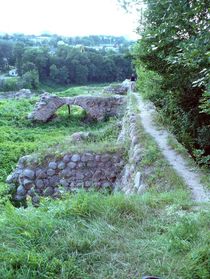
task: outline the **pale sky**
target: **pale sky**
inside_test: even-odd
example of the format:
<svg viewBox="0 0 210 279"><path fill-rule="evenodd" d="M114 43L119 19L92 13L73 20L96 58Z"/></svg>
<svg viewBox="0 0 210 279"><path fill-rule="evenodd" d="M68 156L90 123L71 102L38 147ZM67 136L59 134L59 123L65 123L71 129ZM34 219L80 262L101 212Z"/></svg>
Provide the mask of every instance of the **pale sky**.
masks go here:
<svg viewBox="0 0 210 279"><path fill-rule="evenodd" d="M104 35L126 36L132 39L136 39L135 29L137 24L135 22L135 16L126 13L119 5L116 0L0 0L0 32L13 33L38 34L46 32L68 36Z"/></svg>

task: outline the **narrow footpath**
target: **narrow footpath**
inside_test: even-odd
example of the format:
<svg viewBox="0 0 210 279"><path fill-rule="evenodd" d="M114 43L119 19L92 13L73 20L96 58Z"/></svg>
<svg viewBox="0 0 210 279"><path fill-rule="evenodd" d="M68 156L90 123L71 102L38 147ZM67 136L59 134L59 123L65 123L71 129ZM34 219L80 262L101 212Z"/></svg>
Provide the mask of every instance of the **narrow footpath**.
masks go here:
<svg viewBox="0 0 210 279"><path fill-rule="evenodd" d="M190 189L192 193L192 197L194 201L199 202L206 202L210 200L210 193L205 190L203 186L200 182L200 175L189 167L187 163L183 157L170 147L168 143L167 144L169 134L166 130L160 129L156 127L153 121L153 115L155 111L154 107L151 103L143 101L142 97L138 94L134 93L130 93L135 96L138 103L138 107L140 110L140 115L143 126L146 132L152 136L158 145L163 154L169 163L175 170L180 177L182 177L186 184Z"/></svg>

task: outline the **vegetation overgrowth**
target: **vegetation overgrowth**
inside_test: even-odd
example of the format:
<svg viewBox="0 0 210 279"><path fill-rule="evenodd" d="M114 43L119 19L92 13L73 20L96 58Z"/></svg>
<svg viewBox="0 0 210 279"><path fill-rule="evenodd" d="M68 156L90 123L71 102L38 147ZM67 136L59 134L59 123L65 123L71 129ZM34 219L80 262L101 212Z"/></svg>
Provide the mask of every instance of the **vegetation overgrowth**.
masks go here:
<svg viewBox="0 0 210 279"><path fill-rule="evenodd" d="M208 30L209 12L209 2L204 0L198 1L187 1L179 0L175 1L155 0L119 0L120 2L128 5L145 3L145 9L144 15L139 15L139 26L138 31L142 38L138 42L134 48L133 55L135 62L138 75L138 87L140 92L153 101L160 110L163 116L165 123L169 124L172 130L176 135L179 141L184 144L194 157L198 158L200 163L210 165L210 104L209 81L209 34Z"/></svg>
<svg viewBox="0 0 210 279"><path fill-rule="evenodd" d="M116 147L113 143L116 139L119 129L116 125L116 119L110 119L109 121L97 123L84 123L85 111L77 106L72 106L70 116L68 113L68 108L65 106L59 109L57 112L58 117L52 121L44 124L38 123L33 123L27 119L27 115L33 108L38 99L35 97L31 99L7 100L0 100L0 127L1 131L0 136L0 191L6 187L5 182L6 178L11 172L20 157L35 152L44 155L49 148L56 154L56 151L59 144L63 151L74 150L85 150L83 145L92 150L112 150ZM93 86L88 87L84 86L67 89L65 91L54 93L60 96L74 96L82 94L86 94L90 91L93 94L97 94L101 88L100 86ZM72 143L68 140L72 134L79 131L91 131L94 136L91 140L72 149ZM97 146L95 143L97 140Z"/></svg>
<svg viewBox="0 0 210 279"><path fill-rule="evenodd" d="M39 208L34 208L30 206L26 209L17 209L8 204L1 210L0 227L0 236L2 240L0 244L0 275L1 279L16 278L51 278L81 279L88 278L140 278L144 275L153 274L168 279L204 279L208 278L209 272L208 230L209 226L208 214L205 210L198 212L191 209L191 203L182 192L176 190L171 193L149 192L141 196L135 195L129 197L122 194L112 194L89 192L90 193L80 192L75 195L67 195L61 200L43 200Z"/></svg>
<svg viewBox="0 0 210 279"><path fill-rule="evenodd" d="M165 161L152 139L145 134L139 121L139 133L142 151L142 159L139 165L139 169L144 174L144 179L148 187L146 194L126 196L116 192L111 194L105 191L97 192L92 191L88 192L80 191L73 194L65 194L60 200L53 200L49 198L42 198L40 206L35 209L28 200L28 208L15 208L6 196L0 195L0 207L1 211L0 228L0 278L4 279L61 278L71 279L116 278L140 278L144 275L152 274L168 279L206 279L209 274L209 253L208 249L209 209L201 205L197 211L183 182ZM31 124L26 117L28 113L33 107L37 98L27 100L1 100L0 104L1 120L1 187L3 187L6 176L15 165L20 156L36 151L41 151L63 141L75 131L91 131L94 135L93 139L97 140L97 144L111 144L113 148L118 132L115 118L103 123L84 124L81 120L85 113L75 106L69 119L66 107L60 109L58 119L44 124ZM63 96L67 95L85 93L89 90L99 91L94 86L90 88L86 87L68 89L64 92L55 93ZM134 99L132 105L134 112L138 110ZM84 144L92 144L91 141Z"/></svg>

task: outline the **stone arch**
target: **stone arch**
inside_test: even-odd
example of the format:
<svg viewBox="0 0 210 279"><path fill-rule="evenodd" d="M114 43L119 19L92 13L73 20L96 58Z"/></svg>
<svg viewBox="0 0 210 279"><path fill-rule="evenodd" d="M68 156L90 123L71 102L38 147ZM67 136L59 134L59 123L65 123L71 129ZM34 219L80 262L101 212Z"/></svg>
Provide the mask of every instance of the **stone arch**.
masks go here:
<svg viewBox="0 0 210 279"><path fill-rule="evenodd" d="M96 120L100 121L105 119L106 117L122 115L124 110L125 105L125 101L124 97L120 96L105 97L93 96L87 96L65 97L60 97L46 93L41 96L39 102L35 106L34 111L27 117L33 121L37 121L46 122L51 119L58 109L64 105L69 105L67 106L75 105L79 106L85 110L87 114L87 118L90 120Z"/></svg>
<svg viewBox="0 0 210 279"><path fill-rule="evenodd" d="M59 118L70 118L68 119L76 118L81 120L85 118L87 114L86 110L85 110L80 106L75 104L71 105L67 104L65 104L61 106L54 112Z"/></svg>

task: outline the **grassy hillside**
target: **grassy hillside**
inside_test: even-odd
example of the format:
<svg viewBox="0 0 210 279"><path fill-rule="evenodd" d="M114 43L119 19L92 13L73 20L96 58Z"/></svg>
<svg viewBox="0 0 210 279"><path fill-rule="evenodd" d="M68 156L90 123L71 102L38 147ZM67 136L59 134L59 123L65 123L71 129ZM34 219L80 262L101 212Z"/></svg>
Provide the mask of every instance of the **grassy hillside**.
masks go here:
<svg viewBox="0 0 210 279"><path fill-rule="evenodd" d="M148 185L147 192L142 195L134 195L127 196L121 193L96 192L92 191L88 192L80 191L73 194L65 194L60 201L42 197L40 207L34 208L28 198L28 208L15 208L6 197L0 195L0 279L7 279L108 279L141 279L143 275L154 275L167 279L205 279L209 277L209 231L210 221L209 217L210 209L207 205L199 205L192 202L189 192L183 182L165 160L152 138L146 135L139 121L139 135L142 152L142 159L138 167L143 176L144 182ZM96 142L87 143L95 147L108 143L113 149L118 132L115 119L102 123L85 124L81 121L84 112L75 107L69 119L66 108L60 109L58 120L43 124L31 124L26 117L29 111L33 108L36 98L29 100L0 101L0 123L1 129L0 154L1 188L3 188L5 179L15 165L20 156L34 152L42 152L48 147L65 141L68 136L77 131L92 131L95 135ZM133 111L139 110L133 102ZM70 90L59 95L71 94ZM79 91L77 87L74 93Z"/></svg>

